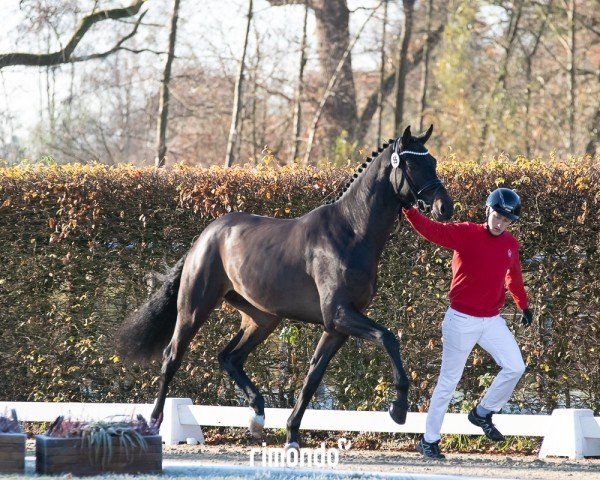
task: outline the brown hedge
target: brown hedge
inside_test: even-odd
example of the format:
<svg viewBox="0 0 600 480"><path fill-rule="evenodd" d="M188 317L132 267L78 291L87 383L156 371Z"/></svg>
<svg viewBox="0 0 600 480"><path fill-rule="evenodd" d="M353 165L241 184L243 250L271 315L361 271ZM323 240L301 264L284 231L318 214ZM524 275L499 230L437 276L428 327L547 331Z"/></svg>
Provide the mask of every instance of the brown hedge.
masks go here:
<svg viewBox="0 0 600 480"><path fill-rule="evenodd" d="M299 216L322 203L348 177L348 171L288 167L226 170L177 168L158 172L130 167L68 166L60 167L17 167L0 170L0 369L2 373L1 400L149 402L156 396L158 365L148 369L124 366L114 352L111 335L126 314L143 301L158 282L153 274L176 261L211 220L233 209L281 217ZM523 349L528 369L513 398L513 405L529 411L547 411L558 405L584 405L600 413L600 338L598 260L600 241L598 221L599 187L597 165L583 161L545 163L522 159L509 163L471 164L441 163L440 172L457 204L455 220L483 221L483 206L488 190L500 184L518 189L525 203L524 219L513 227L522 244L522 261L531 303L540 320L526 331L513 319L517 312L509 299L504 312ZM404 362L412 382L412 409L425 410L440 364L440 323L447 304L451 253L419 239L404 220L397 235L389 242L380 265L379 292L367 314L395 331L401 330ZM286 321L249 359L246 370L263 390L270 406L290 407L303 379L321 329ZM366 342L351 340L338 354L327 373L320 399L332 407L350 409L384 409L392 396L389 361L383 352ZM239 321L237 313L223 304L210 319L195 340L172 386L171 395L190 397L198 404L236 404L244 402L229 378L219 370L216 355L234 333ZM466 395L453 408L466 409L476 400L497 370L485 353L478 350L471 356L459 389Z"/></svg>

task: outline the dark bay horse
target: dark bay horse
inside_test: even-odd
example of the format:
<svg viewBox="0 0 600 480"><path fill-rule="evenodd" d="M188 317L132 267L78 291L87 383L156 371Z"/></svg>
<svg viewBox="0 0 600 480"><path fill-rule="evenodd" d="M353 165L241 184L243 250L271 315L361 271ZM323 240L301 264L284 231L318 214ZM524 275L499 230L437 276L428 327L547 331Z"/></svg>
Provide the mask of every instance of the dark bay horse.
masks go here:
<svg viewBox="0 0 600 480"><path fill-rule="evenodd" d="M432 125L423 135L413 137L408 126L401 138L385 145L360 167L339 198L298 218L278 219L242 213L231 213L217 219L204 230L187 253L171 270L161 288L123 324L117 336L119 353L127 360L144 360L163 355L158 397L151 418L160 425L169 383L180 366L186 349L211 312L220 302L225 301L241 312L242 318L240 329L218 357L220 363L244 393L255 413L250 422L250 432L260 438L264 424L264 398L243 370L246 357L272 333L283 318L322 325L324 330L310 363L309 371L287 425L287 446L298 448L300 422L309 402L321 381L328 363L348 338L352 336L377 343L385 349L391 360L396 397L388 411L395 422L402 424L407 419L409 382L402 364L399 340L394 334L363 314L375 295L378 262L402 206L416 204L423 210L430 210L434 218L444 221L452 216L453 203L436 174L436 161L424 146L432 131Z"/></svg>

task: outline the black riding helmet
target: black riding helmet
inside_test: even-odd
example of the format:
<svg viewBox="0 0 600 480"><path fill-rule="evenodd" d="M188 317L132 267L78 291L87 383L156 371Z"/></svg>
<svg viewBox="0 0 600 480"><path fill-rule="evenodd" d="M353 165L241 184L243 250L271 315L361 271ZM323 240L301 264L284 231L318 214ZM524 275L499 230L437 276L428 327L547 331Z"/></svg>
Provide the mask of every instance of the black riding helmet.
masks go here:
<svg viewBox="0 0 600 480"><path fill-rule="evenodd" d="M491 208L491 209L508 218L512 221L515 221L519 219L521 207L521 200L517 193L510 189L506 188L498 188L489 195L485 205Z"/></svg>

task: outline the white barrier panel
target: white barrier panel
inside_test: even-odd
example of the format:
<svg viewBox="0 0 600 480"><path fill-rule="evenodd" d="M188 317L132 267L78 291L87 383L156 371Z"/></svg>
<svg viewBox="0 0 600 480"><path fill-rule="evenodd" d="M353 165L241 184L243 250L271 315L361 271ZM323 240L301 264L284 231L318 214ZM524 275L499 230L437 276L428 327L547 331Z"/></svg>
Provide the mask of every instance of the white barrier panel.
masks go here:
<svg viewBox="0 0 600 480"><path fill-rule="evenodd" d="M548 415L495 414L494 420L500 431L507 435L544 437L540 453L541 459L550 456L563 456L571 458L580 458L600 455L600 417L595 417L590 409L559 409ZM246 407L209 406L193 405L191 399L167 398L160 432L166 444L175 444L188 440L204 441L201 426L248 427L252 410ZM305 412L301 426L305 430L405 433L424 433L426 414L409 412L405 425L397 425L386 412L346 411L338 410L309 410ZM153 408L153 404L126 404L23 402L0 402L0 414L16 408L20 421L53 421L59 414L78 420L95 420L117 415L129 415L142 414L148 420ZM442 434L460 434L481 435L481 429L471 424L465 414L448 413L442 426ZM286 428L287 420L292 410L267 408L265 412L265 428Z"/></svg>
<svg viewBox="0 0 600 480"><path fill-rule="evenodd" d="M325 410L315 410L307 409L302 420L301 429L314 430L376 432L401 433L424 433L425 427L426 413L408 413L406 423L402 425L395 424L387 412ZM183 405L178 408L181 423L187 425L247 427L252 410L245 407L195 406ZM501 431L507 435L536 436L544 436L549 416L545 415L500 415L494 415L494 421ZM481 434L481 429L471 424L467 419L467 414L448 413L445 417L441 433L452 434ZM293 409L283 409L265 408L265 428L284 428Z"/></svg>

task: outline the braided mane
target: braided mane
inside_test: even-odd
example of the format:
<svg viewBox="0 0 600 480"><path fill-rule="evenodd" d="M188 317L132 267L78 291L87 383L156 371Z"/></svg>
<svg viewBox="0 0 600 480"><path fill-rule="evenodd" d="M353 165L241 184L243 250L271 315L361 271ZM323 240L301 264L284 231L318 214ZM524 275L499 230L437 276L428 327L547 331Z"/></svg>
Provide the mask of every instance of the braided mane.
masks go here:
<svg viewBox="0 0 600 480"><path fill-rule="evenodd" d="M389 139L387 143L383 143L381 147L379 147L377 151L373 151L370 157L366 157L365 162L359 166L355 173L352 176L346 183L340 192L337 193L336 197L325 202L326 205L335 203L339 200L350 187L351 185L360 175L372 162L380 154L391 144L394 142L394 139Z"/></svg>

